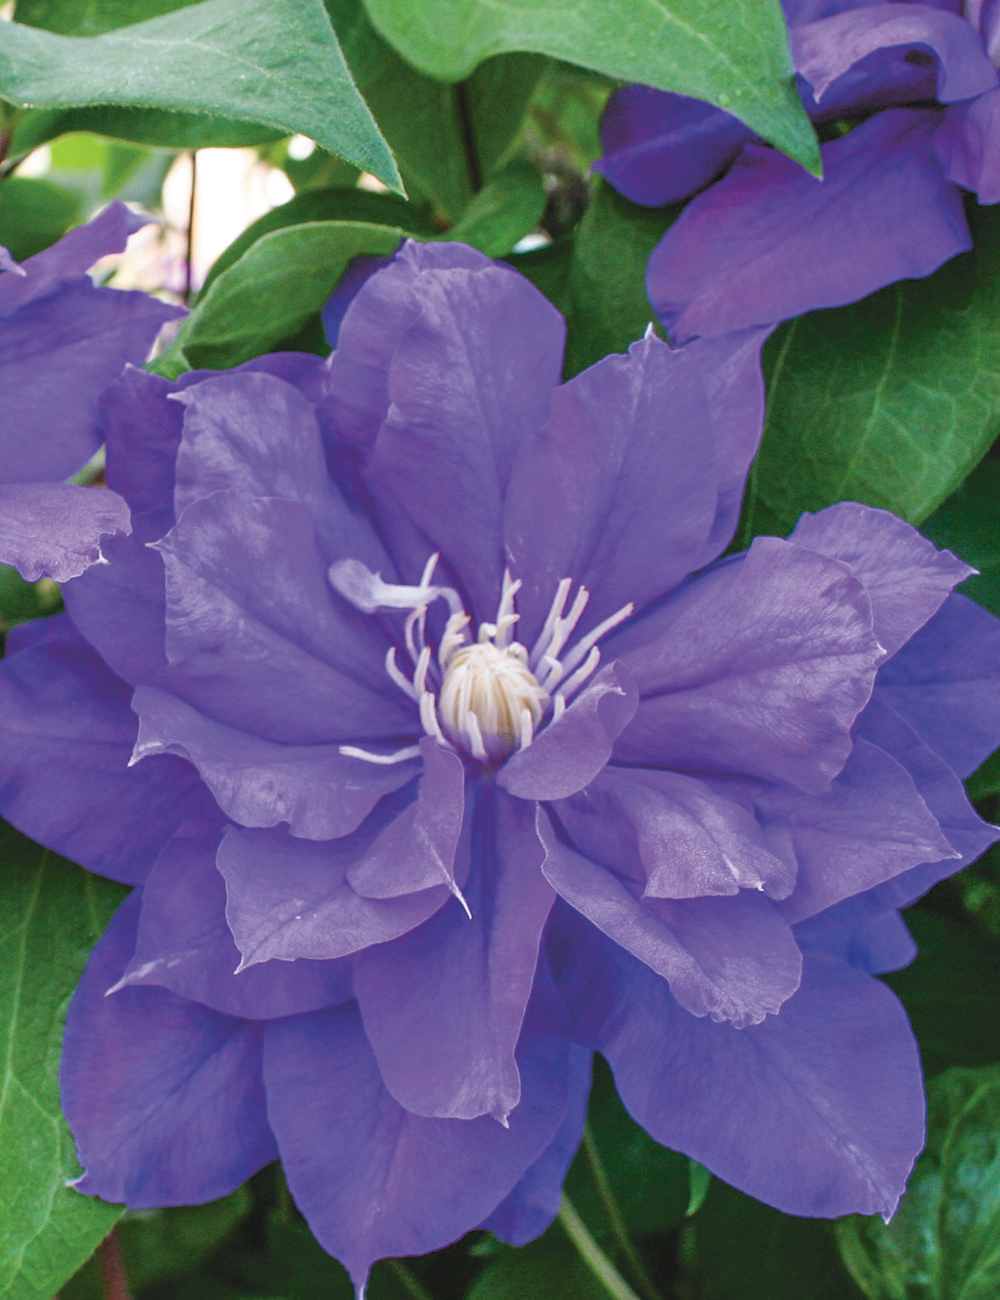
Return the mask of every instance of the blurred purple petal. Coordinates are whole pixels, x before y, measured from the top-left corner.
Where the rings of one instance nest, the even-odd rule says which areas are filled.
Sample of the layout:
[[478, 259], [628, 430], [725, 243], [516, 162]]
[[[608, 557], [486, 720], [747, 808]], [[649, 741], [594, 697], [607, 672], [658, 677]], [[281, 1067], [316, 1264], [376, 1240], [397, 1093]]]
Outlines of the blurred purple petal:
[[324, 332], [331, 347], [336, 350], [340, 328], [347, 310], [362, 286], [375, 271], [389, 265], [391, 258], [383, 256], [361, 254], [351, 259], [336, 288], [324, 304], [321, 315]]

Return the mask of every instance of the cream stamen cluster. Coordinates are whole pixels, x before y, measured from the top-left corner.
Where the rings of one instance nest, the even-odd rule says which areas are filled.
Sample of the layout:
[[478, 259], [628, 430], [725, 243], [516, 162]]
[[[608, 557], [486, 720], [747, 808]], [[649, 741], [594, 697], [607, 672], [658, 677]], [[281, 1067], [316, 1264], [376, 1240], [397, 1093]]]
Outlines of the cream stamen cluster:
[[[557, 719], [600, 664], [599, 640], [632, 613], [633, 604], [625, 605], [570, 647], [566, 647], [589, 602], [589, 592], [581, 586], [565, 613], [574, 583], [568, 577], [559, 583], [543, 627], [530, 651], [513, 636], [518, 619], [514, 600], [522, 584], [505, 571], [496, 621], [480, 623], [474, 642], [467, 631], [472, 621], [455, 589], [432, 584], [439, 556], [435, 553], [428, 561], [418, 586], [389, 584], [355, 560], [338, 561], [328, 570], [332, 586], [358, 609], [368, 613], [387, 608], [409, 609], [404, 628], [404, 643], [412, 665], [410, 676], [397, 665], [395, 646], [387, 652], [385, 667], [391, 680], [417, 704], [424, 731], [441, 743], [486, 766], [499, 766], [514, 752], [529, 747], [541, 725]], [[427, 610], [436, 599], [445, 599], [450, 612], [435, 655], [426, 640]], [[408, 746], [385, 756], [345, 744], [340, 752], [376, 763], [395, 763], [419, 755], [418, 746]]]

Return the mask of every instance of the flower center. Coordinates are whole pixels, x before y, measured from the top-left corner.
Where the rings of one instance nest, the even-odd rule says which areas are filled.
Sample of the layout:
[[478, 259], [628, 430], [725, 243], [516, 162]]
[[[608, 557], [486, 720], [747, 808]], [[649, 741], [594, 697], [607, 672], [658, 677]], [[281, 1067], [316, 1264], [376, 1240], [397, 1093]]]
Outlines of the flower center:
[[[568, 612], [564, 613], [573, 584], [569, 578], [560, 581], [544, 625], [531, 650], [512, 637], [516, 622], [515, 597], [522, 584], [505, 572], [496, 621], [480, 623], [476, 642], [467, 637], [471, 619], [454, 589], [431, 584], [439, 556], [432, 555], [417, 587], [386, 583], [357, 560], [342, 560], [329, 567], [330, 584], [358, 609], [370, 614], [379, 609], [408, 609], [403, 638], [414, 669], [409, 677], [397, 667], [395, 646], [386, 655], [386, 671], [394, 683], [417, 703], [424, 732], [469, 758], [490, 767], [501, 765], [513, 752], [528, 747], [541, 726], [560, 717], [568, 703], [597, 669], [601, 656], [597, 641], [631, 614], [634, 605], [625, 605], [571, 647], [567, 645], [589, 601], [589, 592], [580, 586]], [[426, 640], [426, 618], [429, 605], [438, 598], [446, 601], [451, 611], [434, 657]], [[377, 763], [395, 763], [419, 755], [419, 745], [382, 755], [348, 745], [339, 747], [342, 753]]]

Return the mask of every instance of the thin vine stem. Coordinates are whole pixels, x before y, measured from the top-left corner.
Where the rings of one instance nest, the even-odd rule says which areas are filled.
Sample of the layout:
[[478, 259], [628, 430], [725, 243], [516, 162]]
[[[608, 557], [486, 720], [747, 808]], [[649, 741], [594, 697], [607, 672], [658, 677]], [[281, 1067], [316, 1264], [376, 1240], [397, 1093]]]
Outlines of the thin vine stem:
[[102, 1241], [98, 1249], [98, 1254], [104, 1300], [132, 1300], [126, 1274], [117, 1230], [113, 1229], [109, 1235]]
[[463, 144], [471, 187], [474, 194], [481, 190], [483, 181], [481, 165], [479, 160], [466, 83], [460, 82], [455, 87], [457, 108], [461, 127]]
[[630, 1239], [596, 1144], [591, 1127], [588, 1122], [584, 1127], [583, 1146], [598, 1194], [608, 1219], [612, 1233], [645, 1297], [649, 1300], [659, 1300], [659, 1293]]
[[391, 1260], [387, 1262], [391, 1270], [396, 1276], [408, 1293], [415, 1300], [434, 1300], [431, 1295], [412, 1272], [398, 1260]]
[[185, 285], [183, 293], [183, 300], [185, 305], [189, 304], [192, 295], [193, 281], [194, 223], [195, 219], [197, 172], [197, 149], [190, 152], [191, 186], [187, 220], [186, 243]]
[[589, 1231], [573, 1205], [564, 1194], [562, 1198], [558, 1219], [583, 1260], [611, 1297], [615, 1300], [641, 1300], [604, 1253]]

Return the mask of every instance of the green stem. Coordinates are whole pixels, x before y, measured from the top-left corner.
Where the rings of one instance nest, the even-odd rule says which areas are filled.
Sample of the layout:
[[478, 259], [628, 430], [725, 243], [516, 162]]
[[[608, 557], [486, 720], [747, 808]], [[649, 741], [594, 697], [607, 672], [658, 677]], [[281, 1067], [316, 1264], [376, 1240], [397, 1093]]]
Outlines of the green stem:
[[628, 1285], [594, 1239], [573, 1205], [564, 1193], [558, 1217], [560, 1223], [580, 1255], [596, 1278], [600, 1281], [613, 1300], [639, 1300], [638, 1296]]
[[388, 1260], [388, 1266], [396, 1276], [408, 1293], [415, 1300], [434, 1300], [431, 1295], [409, 1269], [398, 1260]]
[[589, 1122], [584, 1128], [583, 1147], [590, 1166], [594, 1182], [614, 1236], [647, 1300], [660, 1300], [652, 1279], [645, 1268], [630, 1239], [612, 1190], [595, 1141]]

